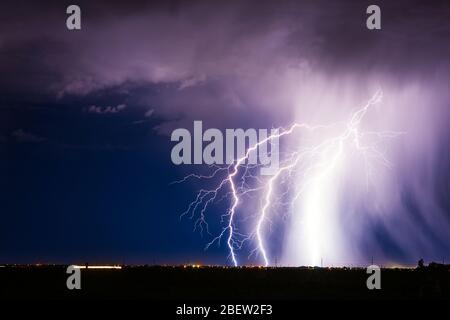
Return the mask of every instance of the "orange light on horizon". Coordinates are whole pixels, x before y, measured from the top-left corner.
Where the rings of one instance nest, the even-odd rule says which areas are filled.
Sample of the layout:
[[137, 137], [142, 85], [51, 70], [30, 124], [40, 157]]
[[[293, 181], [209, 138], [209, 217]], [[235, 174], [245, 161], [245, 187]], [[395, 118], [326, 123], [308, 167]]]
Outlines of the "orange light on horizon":
[[203, 266], [200, 264], [186, 264], [188, 265], [183, 265], [184, 268], [189, 268], [187, 267], [192, 268], [200, 268]]

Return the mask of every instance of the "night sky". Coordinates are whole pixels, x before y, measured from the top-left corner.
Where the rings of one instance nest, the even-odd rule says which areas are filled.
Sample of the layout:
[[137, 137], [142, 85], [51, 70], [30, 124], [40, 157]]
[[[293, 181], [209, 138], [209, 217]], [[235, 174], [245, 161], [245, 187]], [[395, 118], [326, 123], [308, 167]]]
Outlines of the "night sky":
[[[359, 201], [358, 208], [367, 213], [367, 220], [356, 220], [360, 228], [355, 229], [359, 251], [366, 253], [342, 263], [358, 263], [375, 255], [380, 261], [413, 264], [421, 257], [430, 260], [450, 259], [449, 143], [450, 97], [450, 5], [443, 1], [207, 1], [114, 2], [108, 1], [76, 1], [82, 12], [82, 30], [67, 31], [65, 10], [73, 1], [6, 1], [0, 3], [0, 263], [177, 263], [194, 262], [230, 264], [224, 244], [203, 250], [210, 237], [193, 231], [193, 220], [179, 217], [201, 186], [198, 182], [170, 185], [192, 171], [202, 170], [201, 166], [175, 166], [170, 159], [171, 148], [170, 133], [174, 128], [191, 128], [194, 120], [202, 120], [205, 126], [217, 128], [269, 128], [288, 124], [300, 112], [292, 94], [320, 99], [340, 93], [349, 101], [363, 101], [372, 94], [375, 83], [382, 84], [389, 106], [389, 94], [406, 107], [396, 110], [395, 119], [419, 132], [396, 149], [395, 189], [400, 200], [387, 202], [376, 215]], [[366, 8], [373, 2], [382, 8], [382, 30], [370, 31], [365, 28]], [[315, 114], [313, 102], [308, 110], [309, 120], [329, 117], [331, 113], [321, 108]], [[380, 211], [394, 213], [401, 206], [401, 218], [387, 218]], [[212, 209], [214, 214], [224, 209], [223, 203]], [[411, 102], [427, 106], [423, 109], [410, 107]]]

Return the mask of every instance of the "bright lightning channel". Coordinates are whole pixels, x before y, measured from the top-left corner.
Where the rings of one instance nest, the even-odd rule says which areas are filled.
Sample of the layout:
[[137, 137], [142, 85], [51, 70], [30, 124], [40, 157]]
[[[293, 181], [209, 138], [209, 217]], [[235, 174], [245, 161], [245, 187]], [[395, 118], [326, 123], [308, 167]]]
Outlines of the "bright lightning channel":
[[[196, 197], [181, 216], [191, 213], [191, 219], [199, 209], [199, 217], [195, 223], [194, 230], [198, 227], [203, 231], [204, 227], [209, 234], [209, 227], [205, 216], [207, 208], [215, 202], [231, 196], [230, 206], [221, 219], [228, 219], [226, 225], [219, 234], [206, 245], [206, 249], [216, 242], [220, 243], [221, 239], [226, 238], [230, 258], [234, 266], [239, 266], [236, 251], [242, 248], [244, 242], [256, 238], [256, 250], [261, 256], [265, 266], [270, 266], [270, 261], [264, 240], [264, 226], [268, 219], [270, 209], [274, 204], [273, 194], [279, 180], [287, 175], [288, 179], [292, 177], [292, 173], [300, 171], [300, 175], [303, 177], [301, 186], [296, 190], [288, 204], [291, 208], [301, 198], [305, 191], [310, 189], [334, 169], [343, 155], [346, 145], [352, 145], [364, 157], [366, 170], [366, 181], [370, 180], [369, 166], [368, 162], [369, 158], [374, 158], [389, 168], [391, 164], [376, 146], [363, 144], [362, 138], [366, 136], [373, 136], [379, 139], [394, 137], [404, 132], [387, 131], [375, 132], [360, 132], [360, 125], [370, 108], [381, 101], [383, 92], [379, 89], [366, 104], [353, 113], [340, 134], [324, 140], [311, 148], [300, 147], [289, 155], [278, 169], [267, 181], [257, 180], [260, 184], [257, 188], [246, 187], [245, 180], [251, 178], [256, 178], [248, 172], [253, 167], [245, 163], [251, 153], [256, 151], [260, 146], [273, 140], [292, 135], [300, 129], [305, 129], [311, 131], [330, 127], [339, 124], [335, 123], [327, 126], [313, 126], [303, 123], [294, 123], [287, 129], [278, 128], [277, 133], [268, 136], [248, 148], [243, 156], [237, 159], [231, 164], [225, 167], [211, 166], [215, 170], [209, 175], [203, 175], [191, 174], [176, 182], [179, 183], [184, 182], [190, 178], [205, 179], [216, 179], [220, 173], [226, 172], [226, 177], [220, 180], [216, 188], [199, 190]], [[243, 196], [252, 192], [261, 192], [262, 206], [256, 216], [256, 224], [252, 232], [248, 235], [240, 233], [235, 225], [236, 211]], [[311, 213], [307, 213], [308, 225], [310, 234], [317, 234], [321, 221]], [[310, 236], [310, 252], [313, 256], [312, 261], [317, 261], [317, 244], [314, 238]], [[218, 195], [228, 185], [229, 189], [222, 198], [218, 199]], [[243, 172], [240, 187], [236, 182], [238, 175]], [[317, 215], [316, 210], [312, 210]]]

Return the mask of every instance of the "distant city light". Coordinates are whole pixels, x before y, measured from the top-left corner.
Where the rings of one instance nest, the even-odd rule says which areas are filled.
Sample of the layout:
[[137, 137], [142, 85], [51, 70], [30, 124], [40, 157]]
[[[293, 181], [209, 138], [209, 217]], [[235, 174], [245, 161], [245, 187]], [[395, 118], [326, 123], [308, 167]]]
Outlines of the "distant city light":
[[115, 265], [109, 266], [101, 266], [97, 265], [93, 266], [87, 265], [89, 266], [81, 265], [74, 265], [74, 268], [79, 269], [122, 269], [122, 266]]
[[203, 266], [200, 264], [193, 264], [191, 265], [183, 265], [184, 268], [189, 268], [187, 267], [194, 268], [200, 268]]

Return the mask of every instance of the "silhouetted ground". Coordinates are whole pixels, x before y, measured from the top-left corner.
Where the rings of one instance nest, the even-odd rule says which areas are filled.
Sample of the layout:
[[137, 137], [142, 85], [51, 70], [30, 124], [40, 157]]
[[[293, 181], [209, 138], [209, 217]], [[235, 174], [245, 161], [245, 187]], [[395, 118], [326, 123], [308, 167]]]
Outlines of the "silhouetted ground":
[[448, 266], [425, 267], [420, 269], [381, 269], [381, 290], [367, 290], [366, 283], [368, 276], [365, 269], [325, 268], [236, 268], [206, 267], [196, 268], [149, 266], [137, 267], [125, 266], [120, 270], [103, 270], [81, 269], [81, 290], [68, 290], [66, 286], [66, 266], [9, 266], [0, 268], [0, 299], [10, 298], [67, 299], [107, 299], [126, 298], [189, 301], [202, 300], [269, 300], [324, 299], [408, 299], [427, 298], [450, 299], [450, 271]]

